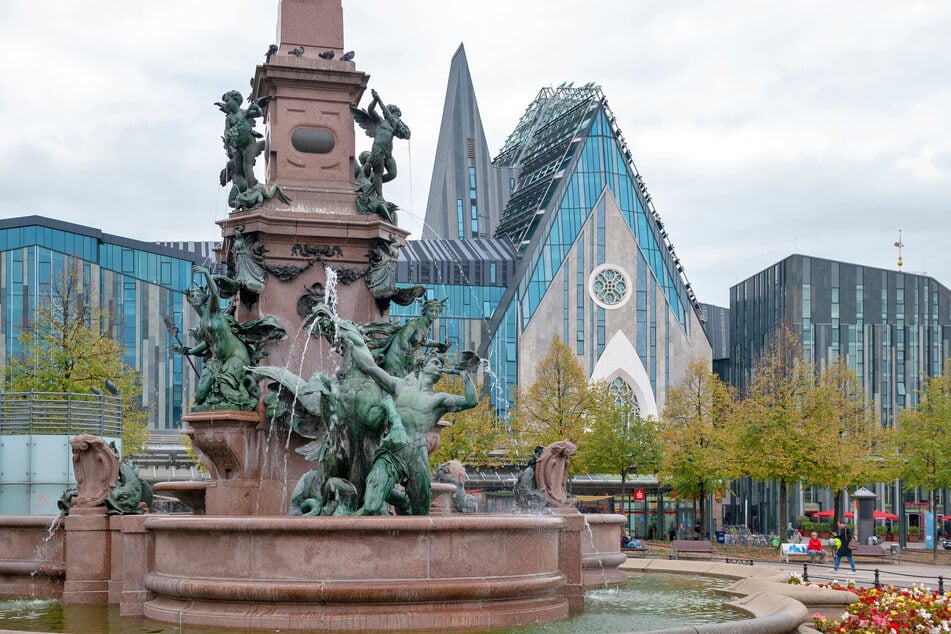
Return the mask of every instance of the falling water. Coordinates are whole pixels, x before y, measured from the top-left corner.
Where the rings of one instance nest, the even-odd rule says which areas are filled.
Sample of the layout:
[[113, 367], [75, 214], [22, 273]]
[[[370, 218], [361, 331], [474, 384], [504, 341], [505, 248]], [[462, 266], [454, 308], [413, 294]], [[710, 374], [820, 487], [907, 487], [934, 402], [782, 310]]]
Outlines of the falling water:
[[[284, 366], [285, 370], [294, 371], [299, 376], [306, 381], [307, 377], [302, 376], [304, 372], [309, 346], [312, 339], [318, 339], [318, 357], [323, 358], [323, 340], [319, 320], [315, 318], [303, 321], [298, 331], [298, 335], [303, 334], [304, 338], [299, 355], [294, 355], [292, 350], [288, 356]], [[338, 309], [338, 295], [337, 291], [338, 273], [329, 266], [325, 266], [325, 273], [326, 281], [324, 293], [324, 302], [329, 310], [334, 324], [339, 320]], [[282, 499], [288, 499], [289, 484], [287, 479], [290, 445], [293, 432], [289, 425], [284, 440], [284, 447], [282, 471]], [[280, 432], [273, 415], [268, 426], [268, 432], [265, 440], [264, 455], [264, 463], [261, 470], [262, 478], [268, 471], [268, 464], [271, 454], [271, 443], [273, 435]], [[296, 391], [292, 396], [290, 411], [293, 412], [299, 395]], [[256, 504], [256, 514], [259, 509], [260, 501], [260, 496]], [[293, 359], [297, 359], [296, 368], [292, 369]]]
[[334, 323], [338, 321], [339, 317], [338, 312], [338, 298], [337, 289], [338, 275], [336, 271], [329, 266], [325, 266], [326, 283], [325, 292], [325, 302], [329, 309]]
[[35, 550], [35, 559], [37, 563], [37, 568], [30, 573], [30, 577], [35, 577], [38, 573], [43, 563], [49, 562], [51, 542], [57, 529], [61, 524], [65, 516], [64, 512], [60, 510], [52, 519], [47, 529], [45, 538], [37, 546]]

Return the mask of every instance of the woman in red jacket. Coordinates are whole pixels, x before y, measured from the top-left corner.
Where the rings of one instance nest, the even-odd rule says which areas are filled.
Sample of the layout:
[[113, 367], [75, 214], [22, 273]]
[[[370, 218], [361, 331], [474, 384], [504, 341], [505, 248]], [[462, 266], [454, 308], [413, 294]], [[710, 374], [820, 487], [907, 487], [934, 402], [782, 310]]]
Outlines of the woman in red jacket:
[[809, 556], [811, 562], [815, 563], [817, 559], [821, 564], [824, 560], [825, 556], [825, 552], [822, 544], [818, 537], [816, 532], [812, 532], [807, 547], [807, 553]]

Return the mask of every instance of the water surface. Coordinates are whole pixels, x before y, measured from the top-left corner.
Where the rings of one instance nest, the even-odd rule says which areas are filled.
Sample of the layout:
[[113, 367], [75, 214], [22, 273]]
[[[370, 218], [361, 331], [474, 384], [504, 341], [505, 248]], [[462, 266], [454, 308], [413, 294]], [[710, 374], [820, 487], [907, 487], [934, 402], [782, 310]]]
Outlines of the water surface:
[[[580, 632], [606, 634], [649, 631], [684, 625], [725, 622], [747, 618], [741, 614], [722, 607], [723, 597], [714, 593], [714, 589], [728, 585], [729, 581], [715, 578], [665, 574], [637, 574], [631, 574], [631, 582], [619, 587], [591, 589], [586, 592], [586, 610], [583, 614], [558, 622], [499, 631], [494, 634], [574, 634]], [[120, 617], [118, 606], [64, 606], [57, 601], [15, 598], [0, 598], [0, 630], [6, 629], [33, 632], [119, 634], [259, 634], [278, 630], [252, 630], [196, 628], [165, 624], [134, 617]]]

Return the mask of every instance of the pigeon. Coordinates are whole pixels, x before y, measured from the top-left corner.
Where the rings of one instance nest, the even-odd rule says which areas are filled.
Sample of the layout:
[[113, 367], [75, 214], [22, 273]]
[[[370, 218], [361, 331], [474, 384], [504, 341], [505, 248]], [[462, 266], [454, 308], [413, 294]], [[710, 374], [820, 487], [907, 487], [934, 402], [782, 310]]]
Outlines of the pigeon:
[[333, 59], [334, 55], [334, 51], [332, 50], [327, 50], [329, 51], [324, 51], [318, 54], [321, 58], [329, 60]]
[[348, 62], [353, 60], [355, 56], [355, 52], [353, 51], [349, 51], [345, 53], [342, 55], [341, 60], [342, 61]]
[[301, 57], [304, 53], [305, 50], [304, 47], [298, 47], [289, 51], [289, 54], [294, 56], [297, 57]]
[[265, 59], [265, 63], [269, 63], [272, 56], [278, 53], [279, 50], [279, 46], [275, 44], [271, 44], [268, 49]]

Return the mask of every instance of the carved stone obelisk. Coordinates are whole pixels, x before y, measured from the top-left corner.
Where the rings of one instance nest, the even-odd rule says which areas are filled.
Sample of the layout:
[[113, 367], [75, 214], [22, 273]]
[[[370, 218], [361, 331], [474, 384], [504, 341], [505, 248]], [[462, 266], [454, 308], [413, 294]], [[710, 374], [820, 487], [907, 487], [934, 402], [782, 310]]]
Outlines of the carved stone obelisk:
[[273, 348], [266, 363], [274, 365], [290, 364], [304, 376], [317, 369], [332, 371], [335, 357], [327, 351], [311, 350], [303, 360], [299, 357], [308, 333], [302, 333], [298, 304], [307, 289], [327, 289], [326, 266], [335, 272], [339, 314], [359, 323], [386, 318], [364, 280], [370, 265], [370, 254], [385, 245], [402, 245], [408, 232], [376, 215], [358, 213], [355, 203], [354, 180], [355, 131], [350, 107], [359, 105], [369, 77], [356, 69], [354, 61], [344, 61], [342, 0], [280, 0], [277, 35], [279, 51], [255, 69], [252, 100], [267, 97], [265, 116], [265, 158], [266, 186], [278, 185], [292, 201], [288, 204], [273, 198], [259, 208], [232, 212], [227, 219], [219, 221], [223, 235], [223, 255], [230, 253], [236, 227], [262, 251], [268, 278], [255, 306], [238, 306], [238, 320], [272, 314], [289, 334], [288, 340]]
[[[308, 308], [318, 301], [328, 301], [335, 286], [336, 308], [342, 317], [361, 323], [384, 319], [388, 303], [373, 295], [387, 276], [379, 261], [395, 262], [395, 252], [409, 234], [377, 214], [357, 211], [354, 180], [355, 127], [352, 109], [360, 105], [369, 78], [344, 57], [342, 0], [280, 0], [276, 49], [255, 70], [252, 93], [246, 107], [231, 101], [235, 93], [227, 93], [219, 105], [226, 117], [225, 146], [229, 156], [221, 180], [244, 192], [226, 219], [220, 221], [223, 242], [219, 256], [229, 264], [227, 278], [218, 280], [223, 293], [232, 286], [235, 321], [242, 325], [268, 316], [287, 332], [286, 340], [265, 344], [266, 362], [306, 377], [319, 370], [331, 376], [341, 359], [324, 340], [315, 340], [307, 326]], [[206, 408], [183, 417], [198, 454], [215, 476], [207, 487], [205, 504], [208, 515], [263, 515], [287, 513], [290, 490], [309, 465], [294, 449], [308, 440], [271, 425], [260, 405], [253, 411]], [[250, 153], [264, 159], [264, 184], [251, 187], [245, 168]], [[264, 119], [264, 133], [254, 129], [254, 119]]]

